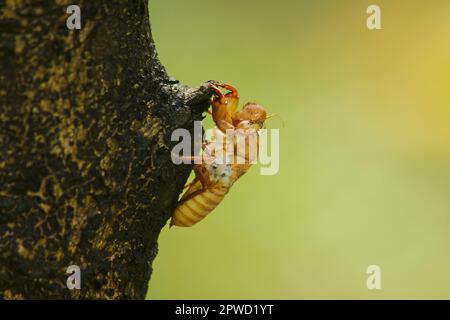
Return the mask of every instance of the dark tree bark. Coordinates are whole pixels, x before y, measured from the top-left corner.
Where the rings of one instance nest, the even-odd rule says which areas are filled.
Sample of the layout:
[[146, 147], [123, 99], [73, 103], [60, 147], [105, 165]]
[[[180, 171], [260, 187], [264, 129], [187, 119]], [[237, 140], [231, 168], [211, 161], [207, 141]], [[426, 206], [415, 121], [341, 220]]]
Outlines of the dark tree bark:
[[[172, 130], [181, 127], [193, 131], [193, 121], [201, 119], [202, 112], [207, 109], [211, 93], [206, 84], [194, 89], [184, 86], [169, 78], [158, 60], [150, 30], [147, 0], [119, 1], [66, 1], [62, 0], [32, 1], [0, 1], [0, 287], [0, 298], [48, 298], [141, 299], [145, 297], [152, 270], [151, 266], [157, 252], [157, 237], [170, 215], [190, 171], [190, 166], [176, 166], [170, 160], [170, 150], [174, 143], [170, 141]], [[68, 30], [66, 7], [76, 3], [81, 9], [81, 30]], [[73, 263], [81, 268], [81, 290], [68, 290], [66, 268]]]

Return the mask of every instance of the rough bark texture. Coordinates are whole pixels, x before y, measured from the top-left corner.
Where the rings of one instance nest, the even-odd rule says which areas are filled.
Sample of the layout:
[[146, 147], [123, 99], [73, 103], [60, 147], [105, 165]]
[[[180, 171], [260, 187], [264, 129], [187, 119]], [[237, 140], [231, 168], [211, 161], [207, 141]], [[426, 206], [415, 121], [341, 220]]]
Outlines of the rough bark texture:
[[[158, 60], [150, 31], [147, 0], [117, 1], [53, 1], [0, 0], [0, 298], [123, 298], [140, 299], [145, 297], [152, 269], [151, 264], [157, 252], [157, 237], [170, 215], [190, 171], [190, 166], [176, 166], [170, 161], [171, 133], [176, 128], [193, 129], [193, 120], [200, 120], [202, 113], [208, 106], [211, 93], [205, 84], [192, 90], [169, 78]], [[68, 30], [66, 26], [66, 7], [72, 3], [81, 6], [81, 30]], [[81, 268], [82, 290], [68, 290], [66, 268], [73, 263]]]

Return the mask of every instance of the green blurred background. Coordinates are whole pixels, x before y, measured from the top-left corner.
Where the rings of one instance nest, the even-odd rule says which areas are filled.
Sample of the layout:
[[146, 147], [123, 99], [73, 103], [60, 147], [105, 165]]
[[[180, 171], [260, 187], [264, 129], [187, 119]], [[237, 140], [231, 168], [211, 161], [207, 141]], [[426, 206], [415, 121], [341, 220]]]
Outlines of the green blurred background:
[[[279, 113], [285, 121], [284, 129], [278, 119], [270, 119], [268, 128], [280, 128], [280, 172], [274, 176], [261, 176], [257, 166], [238, 181], [220, 206], [202, 222], [192, 228], [165, 228], [161, 234], [148, 295], [149, 299], [231, 299], [388, 298], [450, 298], [450, 2], [446, 0], [351, 1], [295, 0], [261, 1], [151, 0], [150, 10], [153, 32], [160, 58], [170, 74], [184, 83], [194, 86], [211, 79], [232, 83], [240, 90], [242, 102], [253, 100], [265, 106], [269, 113]], [[382, 31], [369, 31], [366, 27], [366, 7], [377, 3], [382, 9]], [[373, 264], [380, 265], [382, 274], [382, 290], [368, 290], [366, 268]]]

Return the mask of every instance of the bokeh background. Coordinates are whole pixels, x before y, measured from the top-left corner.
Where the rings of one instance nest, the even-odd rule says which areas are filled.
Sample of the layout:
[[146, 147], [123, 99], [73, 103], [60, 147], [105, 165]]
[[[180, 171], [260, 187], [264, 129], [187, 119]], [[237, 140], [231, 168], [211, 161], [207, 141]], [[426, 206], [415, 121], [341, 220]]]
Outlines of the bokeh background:
[[[218, 1], [200, 0], [151, 0], [150, 10], [153, 32], [160, 58], [172, 76], [193, 87], [209, 79], [232, 83], [240, 90], [242, 101], [255, 100], [284, 119], [284, 129], [278, 119], [271, 119], [268, 128], [280, 128], [280, 172], [274, 176], [261, 176], [256, 166], [235, 184], [223, 203], [206, 219], [192, 228], [165, 228], [161, 234], [148, 295], [149, 299], [331, 299], [450, 298], [450, 4], [449, 0], [343, 1], [279, 0], [275, 1], [239, 0]], [[377, 3], [382, 9], [382, 31], [369, 31], [366, 27], [366, 7]], [[373, 264], [380, 265], [382, 274], [382, 290], [368, 290], [366, 268]]]

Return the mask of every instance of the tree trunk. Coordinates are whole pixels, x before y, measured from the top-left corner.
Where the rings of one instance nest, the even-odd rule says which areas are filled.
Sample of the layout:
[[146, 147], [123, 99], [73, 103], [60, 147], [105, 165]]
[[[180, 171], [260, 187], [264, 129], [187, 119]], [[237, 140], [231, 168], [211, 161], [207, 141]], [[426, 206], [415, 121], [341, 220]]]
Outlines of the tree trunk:
[[[170, 139], [173, 130], [180, 127], [193, 131], [193, 121], [199, 119], [208, 106], [211, 93], [206, 84], [192, 90], [169, 78], [158, 60], [150, 30], [147, 0], [117, 1], [29, 1], [0, 1], [0, 298], [49, 298], [144, 299], [152, 270], [152, 262], [157, 253], [157, 237], [170, 216], [190, 171], [191, 166], [176, 166], [171, 161], [170, 152], [174, 143]], [[70, 30], [66, 27], [67, 7], [75, 3], [81, 8], [81, 30]], [[66, 269], [71, 265], [78, 265], [81, 271], [81, 289], [68, 290]]]

